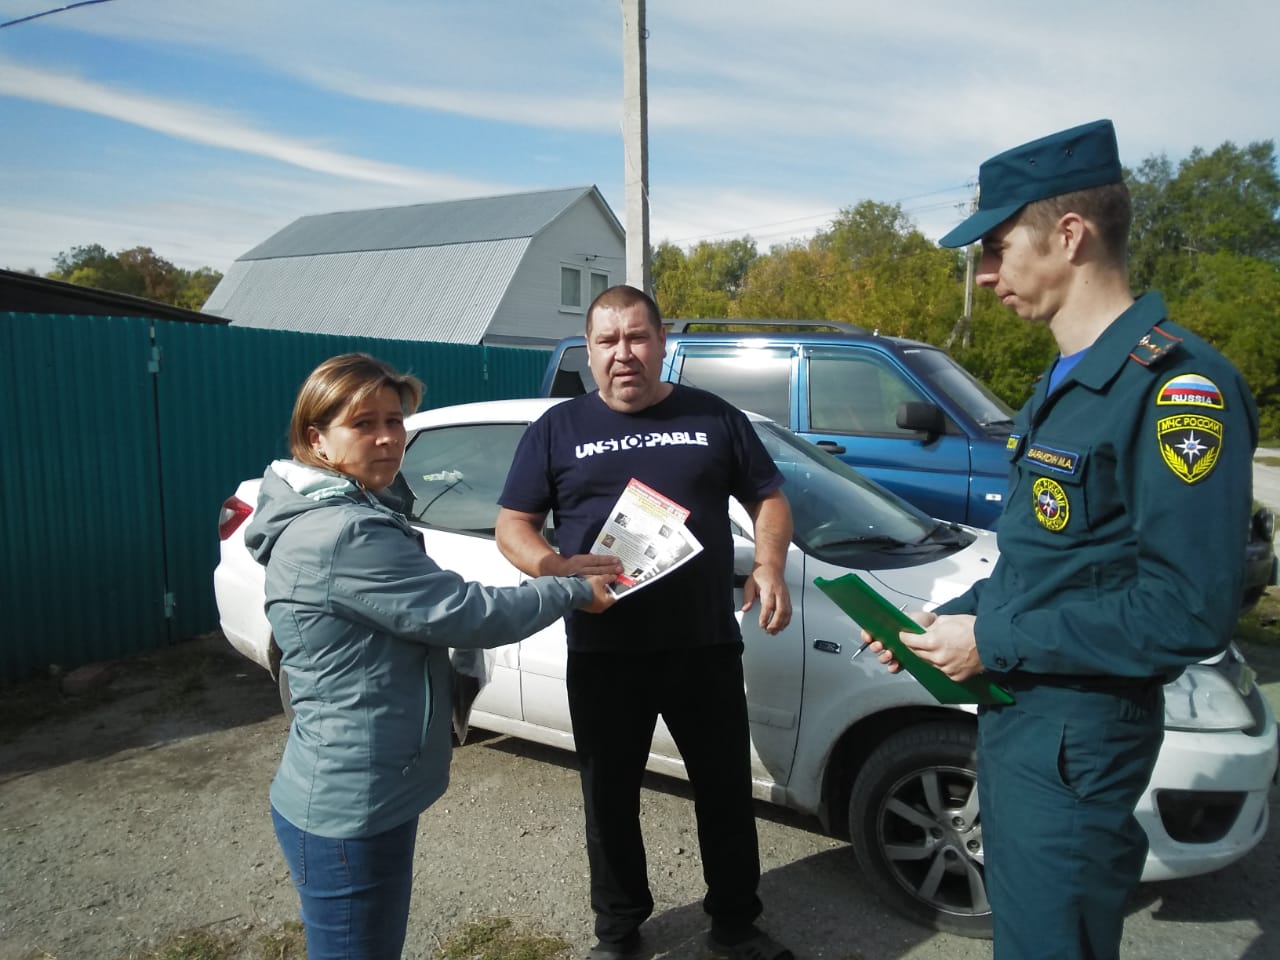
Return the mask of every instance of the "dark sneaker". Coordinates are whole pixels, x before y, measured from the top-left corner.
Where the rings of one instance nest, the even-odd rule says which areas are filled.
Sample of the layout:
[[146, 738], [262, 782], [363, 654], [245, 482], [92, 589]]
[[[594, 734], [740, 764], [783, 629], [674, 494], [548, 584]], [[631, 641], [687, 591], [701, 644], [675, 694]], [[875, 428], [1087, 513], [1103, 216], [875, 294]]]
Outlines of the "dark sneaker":
[[731, 960], [795, 960], [794, 954], [758, 928], [753, 925], [731, 939], [723, 939], [714, 932], [708, 935], [707, 944], [709, 949], [714, 956]]

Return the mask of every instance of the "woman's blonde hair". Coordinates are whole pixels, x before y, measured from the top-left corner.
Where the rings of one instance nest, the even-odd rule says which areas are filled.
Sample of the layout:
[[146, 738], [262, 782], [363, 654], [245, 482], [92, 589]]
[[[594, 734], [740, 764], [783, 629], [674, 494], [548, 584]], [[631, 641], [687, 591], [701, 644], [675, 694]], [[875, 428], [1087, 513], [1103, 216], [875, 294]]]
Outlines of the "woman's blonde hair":
[[414, 413], [421, 401], [424, 388], [422, 382], [412, 375], [402, 374], [388, 364], [365, 353], [349, 353], [330, 358], [319, 365], [309, 374], [299, 391], [292, 414], [289, 435], [290, 452], [296, 461], [325, 469], [329, 465], [314, 452], [308, 437], [308, 428], [326, 429], [348, 407], [364, 401], [386, 387], [394, 389], [400, 398], [402, 411], [407, 415]]

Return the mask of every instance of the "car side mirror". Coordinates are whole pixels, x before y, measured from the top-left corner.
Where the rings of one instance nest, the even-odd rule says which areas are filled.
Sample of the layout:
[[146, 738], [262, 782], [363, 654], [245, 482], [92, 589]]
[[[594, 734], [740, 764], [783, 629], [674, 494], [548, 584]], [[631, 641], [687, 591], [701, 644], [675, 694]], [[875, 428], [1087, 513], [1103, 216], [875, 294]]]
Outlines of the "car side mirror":
[[909, 401], [901, 404], [897, 410], [896, 425], [901, 429], [926, 433], [930, 438], [946, 433], [946, 419], [941, 409], [934, 403], [922, 401]]

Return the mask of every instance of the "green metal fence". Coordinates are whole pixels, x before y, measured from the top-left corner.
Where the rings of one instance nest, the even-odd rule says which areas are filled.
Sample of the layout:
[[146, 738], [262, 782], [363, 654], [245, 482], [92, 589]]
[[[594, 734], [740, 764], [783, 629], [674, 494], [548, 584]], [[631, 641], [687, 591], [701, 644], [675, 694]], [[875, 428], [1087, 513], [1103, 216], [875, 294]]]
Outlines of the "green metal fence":
[[211, 579], [218, 552], [215, 523], [220, 504], [243, 478], [259, 475], [270, 460], [287, 454], [287, 423], [297, 388], [314, 365], [337, 353], [363, 349], [419, 377], [428, 385], [423, 407], [534, 395], [548, 356], [544, 351], [318, 335], [144, 319], [0, 313], [0, 399], [4, 404], [0, 469], [0, 682], [17, 679], [55, 663], [63, 668], [144, 651], [217, 627]]

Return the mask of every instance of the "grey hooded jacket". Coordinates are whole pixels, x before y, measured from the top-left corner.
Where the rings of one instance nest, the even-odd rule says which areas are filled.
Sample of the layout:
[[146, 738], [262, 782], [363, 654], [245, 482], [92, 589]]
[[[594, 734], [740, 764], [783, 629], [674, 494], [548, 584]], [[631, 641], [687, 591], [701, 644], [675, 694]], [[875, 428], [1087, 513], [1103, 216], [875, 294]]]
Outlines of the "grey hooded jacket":
[[270, 794], [271, 803], [286, 820], [305, 831], [332, 838], [370, 837], [409, 821], [436, 800], [447, 787], [451, 748], [449, 648], [494, 647], [526, 638], [592, 598], [590, 584], [575, 578], [538, 578], [518, 587], [488, 587], [467, 581], [433, 562], [406, 518], [343, 476], [290, 461], [277, 461], [267, 469], [245, 541], [253, 557], [266, 566], [265, 609], [289, 679], [295, 717]]

